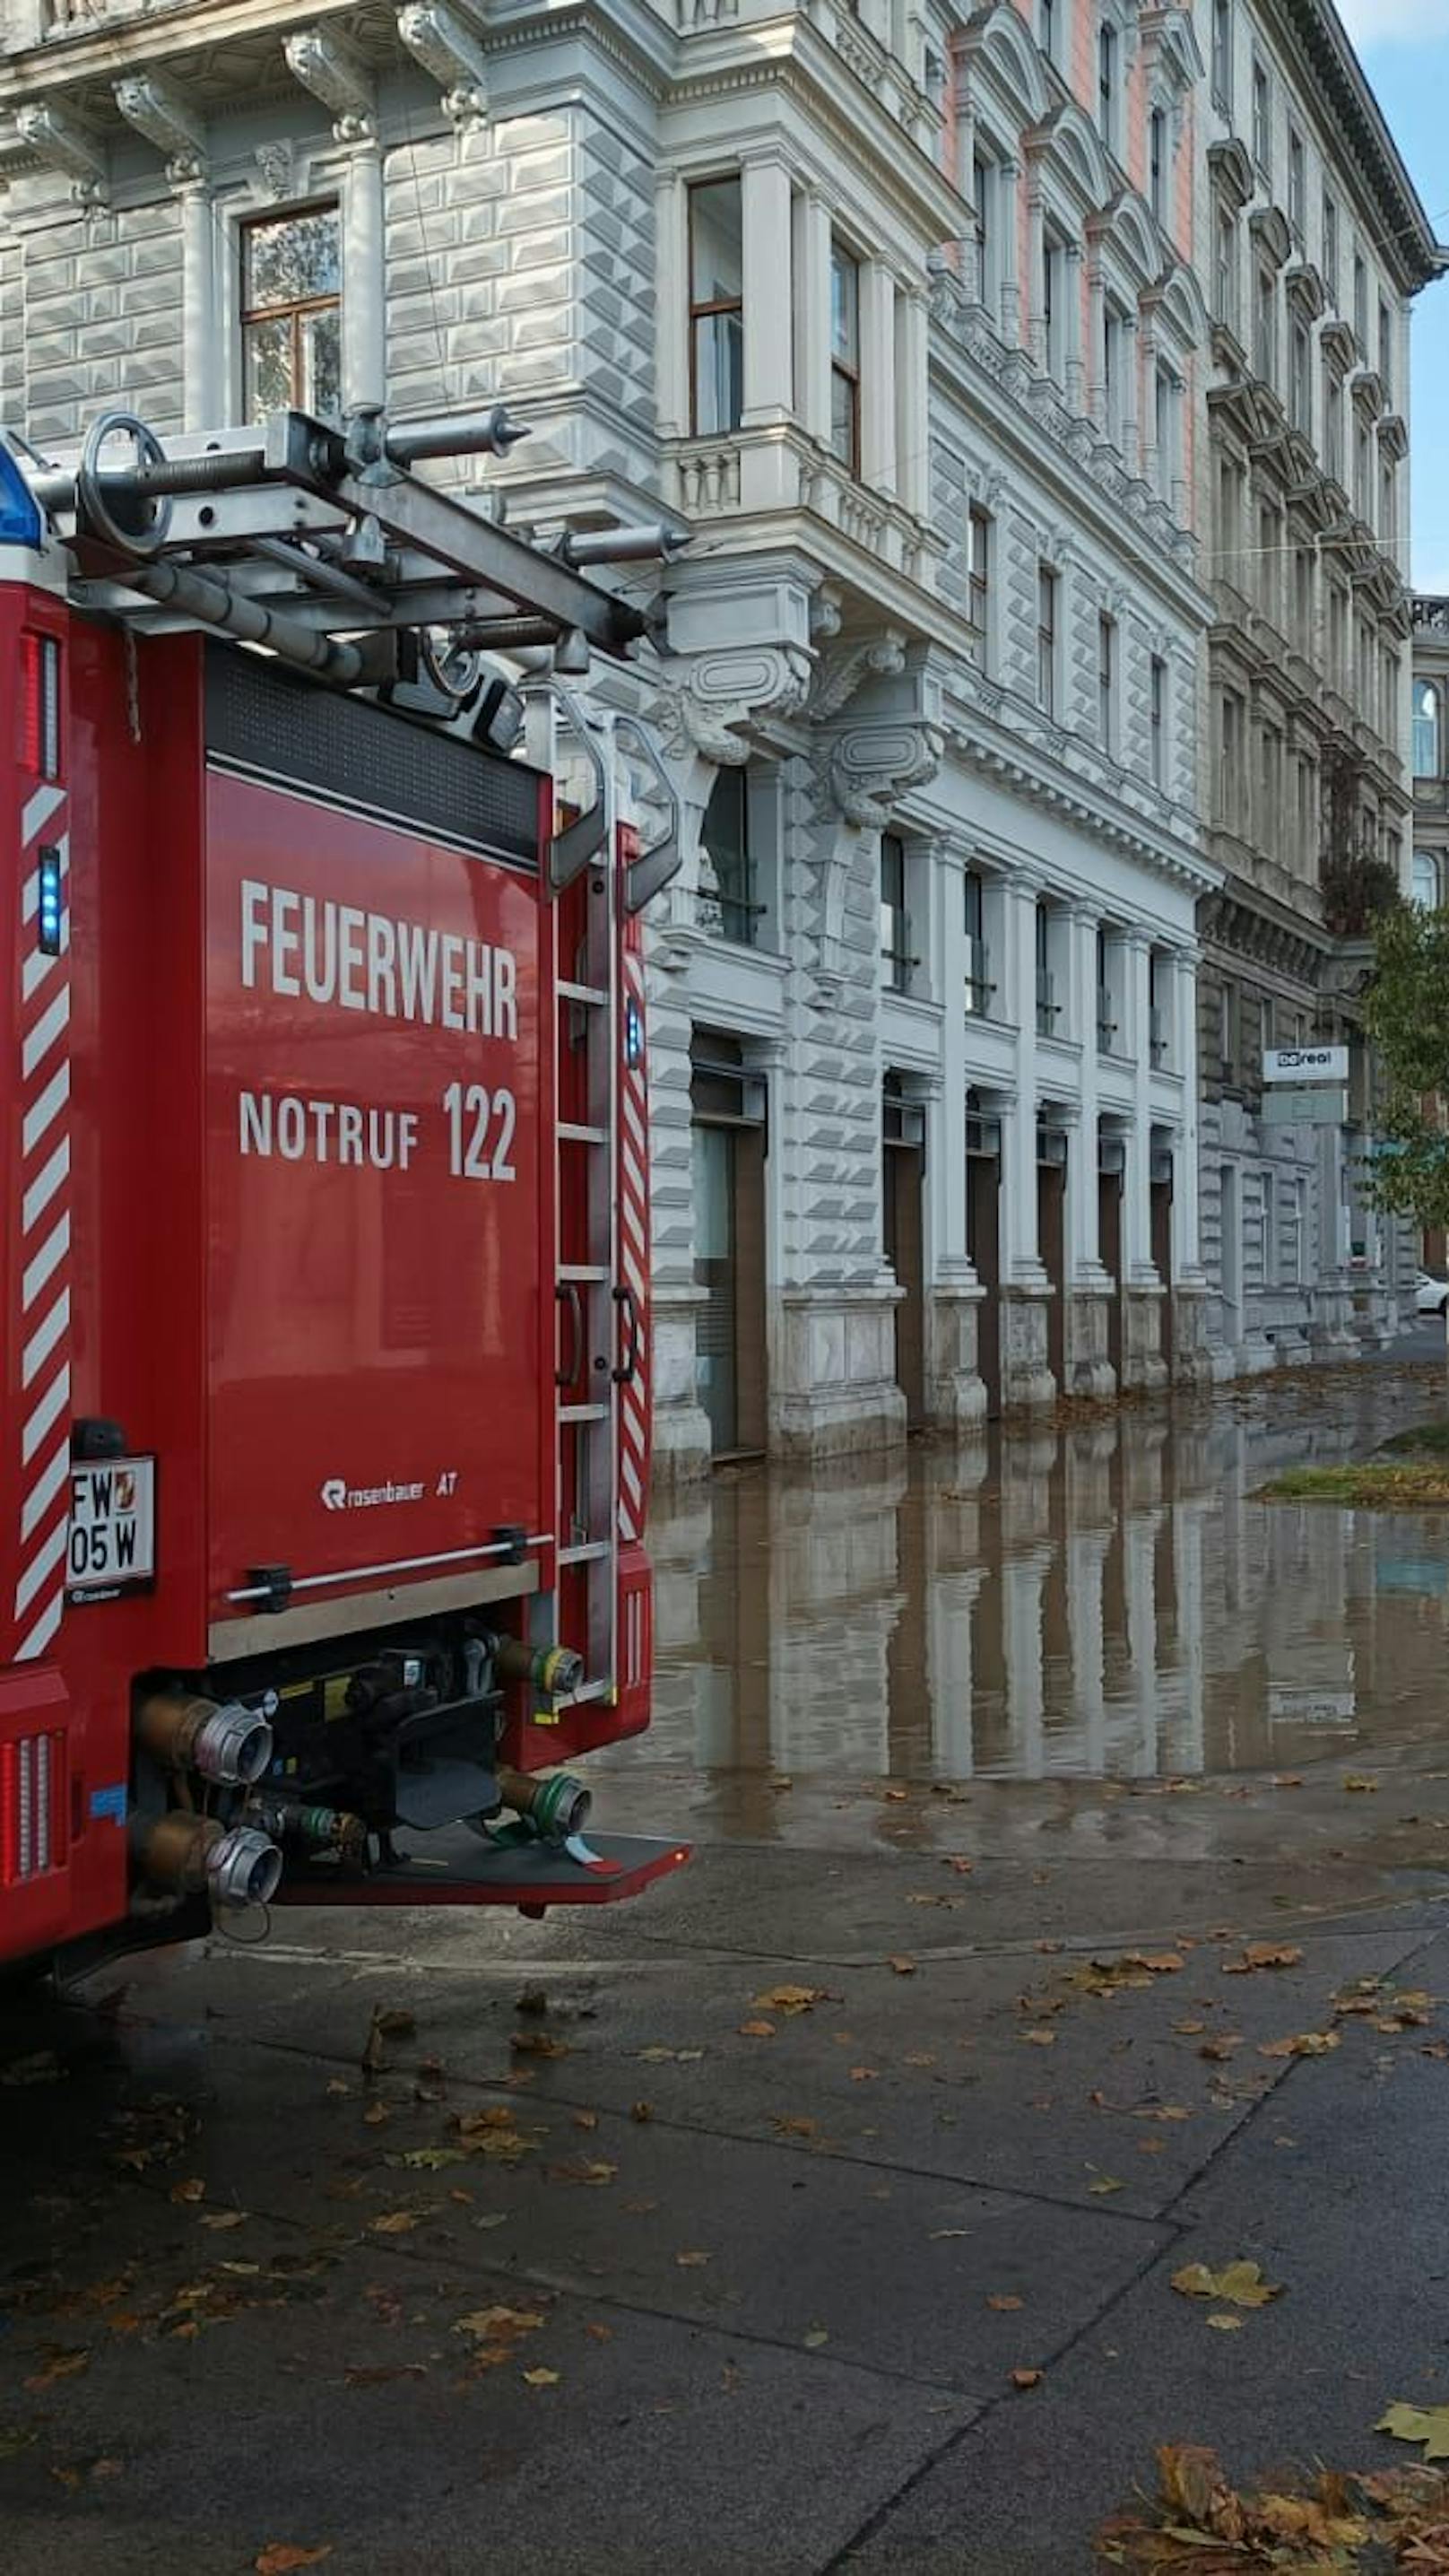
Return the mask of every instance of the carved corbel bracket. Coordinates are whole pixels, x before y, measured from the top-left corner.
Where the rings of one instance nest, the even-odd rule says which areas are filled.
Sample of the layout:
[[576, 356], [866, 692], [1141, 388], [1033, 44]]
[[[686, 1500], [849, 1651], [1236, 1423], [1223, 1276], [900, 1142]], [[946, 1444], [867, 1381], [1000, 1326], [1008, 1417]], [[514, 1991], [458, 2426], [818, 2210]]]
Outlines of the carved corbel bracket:
[[300, 30], [284, 39], [284, 56], [295, 79], [331, 113], [335, 139], [343, 144], [375, 140], [375, 102], [372, 81], [354, 51], [330, 28], [315, 26]]
[[486, 60], [478, 39], [447, 0], [412, 0], [399, 10], [397, 22], [400, 41], [441, 89], [444, 112], [455, 125], [464, 126], [485, 119], [488, 109]]

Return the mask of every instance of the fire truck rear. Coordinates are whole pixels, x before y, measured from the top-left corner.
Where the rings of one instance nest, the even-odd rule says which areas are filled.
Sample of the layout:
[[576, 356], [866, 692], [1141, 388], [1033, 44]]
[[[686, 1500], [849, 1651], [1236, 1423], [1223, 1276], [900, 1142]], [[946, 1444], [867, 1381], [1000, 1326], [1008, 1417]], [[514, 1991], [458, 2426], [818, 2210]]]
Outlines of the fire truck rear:
[[[649, 1445], [645, 1049], [639, 907], [675, 863], [669, 831], [645, 853], [618, 813], [619, 745], [581, 717], [559, 682], [597, 651], [622, 655], [644, 620], [585, 574], [589, 540], [540, 552], [413, 473], [422, 456], [499, 447], [516, 432], [500, 416], [400, 432], [371, 412], [335, 428], [297, 416], [164, 452], [138, 421], [104, 418], [74, 460], [0, 448], [0, 1956], [86, 1959], [272, 1902], [548, 1905], [628, 1896], [687, 1856], [677, 1844], [592, 1834], [572, 1760], [649, 1722], [652, 1599], [642, 1528]], [[506, 755], [517, 723], [549, 767], [568, 711], [593, 789], [561, 808], [547, 767]], [[594, 561], [668, 548], [660, 529], [593, 541]]]

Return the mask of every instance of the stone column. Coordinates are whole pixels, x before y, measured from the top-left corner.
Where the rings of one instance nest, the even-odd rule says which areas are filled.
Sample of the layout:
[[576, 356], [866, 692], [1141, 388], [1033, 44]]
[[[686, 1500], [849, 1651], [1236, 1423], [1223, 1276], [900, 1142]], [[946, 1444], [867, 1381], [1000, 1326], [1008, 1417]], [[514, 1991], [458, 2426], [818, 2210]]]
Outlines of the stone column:
[[383, 402], [386, 390], [383, 166], [380, 145], [371, 134], [353, 146], [347, 170], [344, 207], [342, 330], [342, 384], [344, 406]]
[[1155, 490], [1159, 488], [1160, 463], [1156, 438], [1157, 415], [1155, 374], [1156, 370], [1156, 337], [1150, 324], [1140, 332], [1141, 353], [1138, 378], [1139, 394], [1139, 450], [1141, 475]]
[[1111, 1537], [1107, 1529], [1070, 1527], [1066, 1541], [1067, 1618], [1071, 1661], [1073, 1702], [1082, 1731], [1081, 1751], [1089, 1770], [1099, 1774], [1105, 1765], [1106, 1743], [1104, 1625], [1103, 1599], [1105, 1562]]
[[1075, 416], [1082, 416], [1086, 410], [1086, 376], [1082, 344], [1083, 274], [1084, 249], [1080, 243], [1073, 241], [1067, 245], [1064, 263], [1066, 304], [1064, 343], [1065, 360], [1064, 387], [1068, 407]]
[[1027, 316], [1027, 343], [1033, 364], [1044, 371], [1047, 361], [1047, 332], [1044, 292], [1044, 258], [1045, 224], [1039, 170], [1035, 164], [1029, 164], [1027, 175], [1027, 276], [1025, 282], [1025, 304]]
[[902, 293], [897, 305], [896, 423], [897, 487], [902, 504], [916, 516], [927, 516], [930, 507], [928, 418], [929, 390], [928, 304], [924, 293]]
[[1113, 1292], [1100, 1258], [1099, 1156], [1099, 1099], [1096, 1002], [1097, 940], [1102, 916], [1093, 904], [1077, 903], [1068, 912], [1070, 1026], [1080, 1035], [1079, 1122], [1069, 1153], [1066, 1197], [1067, 1393], [1107, 1399], [1117, 1390], [1109, 1358], [1108, 1299]]
[[1017, 162], [1002, 162], [997, 169], [997, 185], [1000, 241], [1001, 245], [1000, 320], [1001, 335], [1008, 348], [1019, 347], [1022, 335], [1022, 298], [1019, 271], [1018, 229], [1018, 191], [1022, 169]]
[[213, 249], [214, 204], [205, 174], [197, 170], [178, 186], [182, 251], [183, 343], [183, 426], [189, 432], [219, 426], [215, 328], [216, 288]]
[[1004, 1408], [1048, 1406], [1056, 1401], [1057, 1388], [1048, 1363], [1047, 1301], [1052, 1290], [1040, 1257], [1038, 1223], [1037, 1114], [1038, 1061], [1036, 1005], [1035, 919], [1039, 880], [1020, 871], [1005, 883], [1004, 987], [1007, 1017], [1016, 1027], [1016, 1093], [1002, 1117], [1001, 1241], [1002, 1396]]
[[893, 494], [896, 488], [896, 361], [895, 284], [888, 268], [880, 260], [870, 260], [862, 266], [860, 329], [861, 466], [863, 481], [882, 493]]
[[656, 393], [659, 434], [664, 438], [689, 435], [692, 428], [689, 392], [688, 308], [690, 295], [687, 188], [676, 172], [661, 173], [656, 182], [655, 321]]
[[1007, 1718], [1012, 1776], [1024, 1779], [1039, 1779], [1044, 1773], [1042, 1590], [1051, 1559], [1049, 1550], [1041, 1549], [1013, 1557], [1002, 1567], [1003, 1627]]
[[932, 1418], [946, 1428], [961, 1431], [984, 1421], [986, 1392], [977, 1372], [977, 1310], [982, 1295], [967, 1250], [966, 1071], [964, 991], [966, 971], [964, 880], [967, 854], [963, 846], [942, 841], [931, 852], [931, 953], [939, 962], [937, 998], [944, 1003], [939, 1087], [930, 1097], [927, 1190], [929, 1226], [928, 1402]]
[[742, 176], [744, 338], [743, 426], [772, 425], [789, 417], [793, 400], [791, 194], [789, 169], [782, 155], [745, 161]]
[[1124, 1267], [1123, 1374], [1126, 1385], [1156, 1387], [1166, 1382], [1166, 1367], [1161, 1354], [1163, 1284], [1159, 1279], [1152, 1255], [1151, 1156], [1152, 1123], [1150, 1013], [1150, 937], [1135, 926], [1124, 934], [1127, 1043], [1133, 1058], [1133, 1117], [1128, 1136], [1123, 1218]]
[[799, 401], [805, 428], [811, 437], [824, 444], [830, 436], [831, 393], [830, 370], [830, 284], [831, 228], [829, 211], [819, 194], [811, 190], [805, 200], [803, 228], [803, 276], [799, 300], [802, 326]]
[[1106, 302], [1100, 250], [1094, 247], [1088, 258], [1087, 271], [1089, 314], [1089, 338], [1088, 367], [1090, 416], [1099, 433], [1107, 434], [1110, 426], [1108, 418], [1105, 346], [1106, 342]]
[[1136, 477], [1140, 461], [1141, 362], [1137, 315], [1130, 312], [1122, 317], [1122, 363], [1121, 450], [1126, 471]]

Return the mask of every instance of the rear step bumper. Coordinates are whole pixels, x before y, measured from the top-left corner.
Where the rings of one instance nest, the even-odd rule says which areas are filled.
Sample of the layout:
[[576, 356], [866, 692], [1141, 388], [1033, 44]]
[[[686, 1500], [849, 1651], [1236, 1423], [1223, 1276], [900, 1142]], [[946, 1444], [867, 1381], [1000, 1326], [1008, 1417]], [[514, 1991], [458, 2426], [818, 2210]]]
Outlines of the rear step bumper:
[[455, 1832], [395, 1836], [399, 1862], [364, 1873], [325, 1870], [288, 1872], [278, 1893], [278, 1904], [350, 1906], [511, 1905], [531, 1914], [553, 1905], [604, 1905], [631, 1897], [688, 1861], [691, 1847], [653, 1838], [606, 1834], [588, 1835], [577, 1859], [566, 1849], [539, 1841], [493, 1846], [466, 1829]]

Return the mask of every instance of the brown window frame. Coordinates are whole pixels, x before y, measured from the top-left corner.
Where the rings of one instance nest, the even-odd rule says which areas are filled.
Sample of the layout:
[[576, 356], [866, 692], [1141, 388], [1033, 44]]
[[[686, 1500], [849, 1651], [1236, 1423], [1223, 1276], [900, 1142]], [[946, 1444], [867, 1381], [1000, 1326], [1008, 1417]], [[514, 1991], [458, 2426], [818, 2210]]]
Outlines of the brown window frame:
[[336, 217], [339, 271], [342, 257], [342, 223], [340, 199], [323, 195], [315, 200], [246, 216], [239, 226], [240, 317], [243, 406], [246, 410], [248, 332], [257, 324], [287, 320], [290, 324], [291, 377], [295, 407], [302, 408], [305, 370], [302, 324], [315, 314], [336, 312], [340, 337], [343, 315], [343, 286], [331, 294], [256, 306], [246, 302], [249, 272], [248, 244], [251, 234], [324, 214]]
[[[831, 338], [830, 361], [832, 388], [837, 379], [849, 388], [850, 455], [843, 458], [833, 446], [834, 420], [834, 400], [831, 405], [831, 452], [852, 477], [858, 479], [861, 471], [861, 296], [863, 261], [843, 241], [831, 238]], [[855, 360], [853, 365], [837, 353], [834, 338], [834, 275], [837, 262], [848, 263], [855, 276], [854, 315]]]

